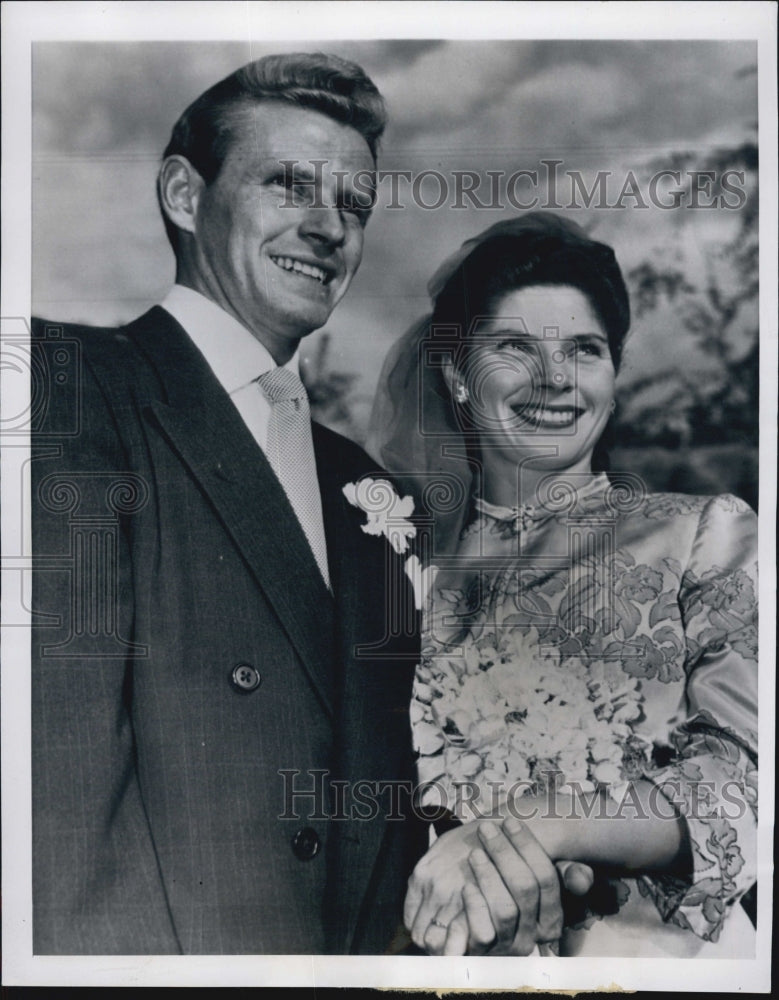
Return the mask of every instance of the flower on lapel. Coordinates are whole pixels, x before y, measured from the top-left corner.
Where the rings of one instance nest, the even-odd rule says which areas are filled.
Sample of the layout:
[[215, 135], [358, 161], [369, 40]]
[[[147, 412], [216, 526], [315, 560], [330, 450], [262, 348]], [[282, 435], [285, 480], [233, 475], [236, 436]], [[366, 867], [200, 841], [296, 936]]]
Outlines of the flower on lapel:
[[343, 492], [349, 503], [367, 513], [367, 522], [361, 526], [364, 532], [371, 535], [384, 535], [389, 541], [396, 553], [401, 554], [407, 551], [410, 539], [416, 536], [416, 527], [408, 520], [413, 512], [413, 500], [410, 495], [401, 499], [390, 483], [386, 480], [366, 478], [356, 483], [348, 483], [343, 488]]

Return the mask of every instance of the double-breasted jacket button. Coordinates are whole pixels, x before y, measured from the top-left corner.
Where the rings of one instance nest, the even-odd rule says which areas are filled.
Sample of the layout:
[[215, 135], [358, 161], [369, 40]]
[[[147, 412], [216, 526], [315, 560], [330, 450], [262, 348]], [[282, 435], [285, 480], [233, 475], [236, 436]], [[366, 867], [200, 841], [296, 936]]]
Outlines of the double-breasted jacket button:
[[310, 827], [304, 827], [296, 832], [292, 838], [292, 846], [293, 852], [299, 860], [304, 861], [313, 859], [319, 852], [321, 848], [321, 841], [316, 831]]
[[241, 693], [250, 693], [258, 688], [261, 683], [261, 677], [259, 673], [251, 664], [245, 663], [239, 663], [234, 668], [231, 674], [231, 683], [235, 690]]

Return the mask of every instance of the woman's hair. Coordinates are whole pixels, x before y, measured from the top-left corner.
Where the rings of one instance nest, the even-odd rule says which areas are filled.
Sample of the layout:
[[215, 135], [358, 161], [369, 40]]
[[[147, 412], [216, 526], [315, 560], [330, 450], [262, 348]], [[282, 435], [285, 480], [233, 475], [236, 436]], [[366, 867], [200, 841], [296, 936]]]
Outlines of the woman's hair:
[[461, 337], [469, 337], [476, 319], [488, 317], [496, 310], [501, 299], [508, 294], [523, 288], [542, 285], [575, 287], [586, 296], [606, 332], [613, 364], [618, 368], [630, 320], [629, 298], [621, 272], [611, 248], [592, 239], [576, 224], [549, 213], [539, 212], [523, 217], [524, 226], [497, 225], [478, 238], [478, 244], [454, 269], [435, 298], [431, 324], [459, 329]]
[[[261, 102], [281, 102], [318, 112], [353, 128], [365, 139], [375, 162], [379, 144], [387, 119], [384, 101], [375, 85], [357, 64], [332, 55], [320, 53], [290, 53], [265, 57], [245, 65], [208, 89], [184, 111], [174, 126], [163, 156], [180, 155], [186, 158], [201, 176], [207, 185], [216, 180], [232, 142], [235, 127], [245, 109]], [[169, 240], [176, 248], [177, 230], [162, 212]]]
[[[374, 404], [366, 447], [404, 488], [422, 500], [436, 523], [435, 551], [454, 551], [460, 531], [468, 519], [473, 476], [473, 434], [462, 409], [453, 402], [443, 374], [442, 358], [463, 359], [469, 338], [479, 320], [488, 318], [504, 296], [520, 288], [542, 285], [575, 287], [585, 295], [605, 329], [615, 370], [619, 365], [630, 320], [629, 298], [612, 248], [590, 238], [579, 225], [550, 212], [533, 212], [497, 224], [467, 242], [445, 261], [428, 284], [434, 310], [414, 324], [392, 348], [384, 364]], [[592, 471], [608, 471], [608, 451], [613, 442], [613, 419], [609, 420], [593, 452]]]

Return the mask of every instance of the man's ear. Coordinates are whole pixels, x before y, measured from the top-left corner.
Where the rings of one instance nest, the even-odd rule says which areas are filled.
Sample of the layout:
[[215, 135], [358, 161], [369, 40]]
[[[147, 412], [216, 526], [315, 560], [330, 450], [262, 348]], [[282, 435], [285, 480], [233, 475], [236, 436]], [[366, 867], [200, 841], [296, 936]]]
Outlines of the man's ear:
[[184, 156], [172, 155], [165, 159], [160, 169], [158, 177], [158, 194], [161, 207], [167, 219], [181, 231], [195, 233], [197, 211], [200, 195], [205, 185], [200, 174]]

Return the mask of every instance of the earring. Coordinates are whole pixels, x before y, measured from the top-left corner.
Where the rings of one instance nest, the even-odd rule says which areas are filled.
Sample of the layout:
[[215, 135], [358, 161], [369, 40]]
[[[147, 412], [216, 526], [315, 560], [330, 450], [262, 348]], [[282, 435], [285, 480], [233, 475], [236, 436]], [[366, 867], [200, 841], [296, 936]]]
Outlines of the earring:
[[455, 399], [458, 404], [463, 404], [468, 401], [469, 395], [467, 387], [462, 384], [458, 384], [455, 391]]
[[612, 399], [610, 406], [610, 411], [613, 415], [616, 409], [616, 401]]

